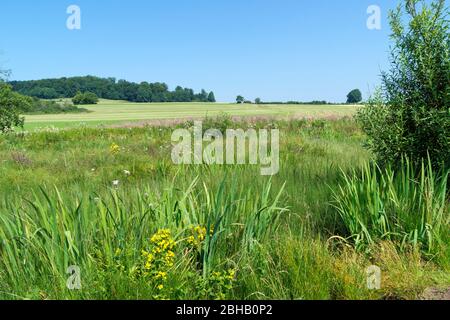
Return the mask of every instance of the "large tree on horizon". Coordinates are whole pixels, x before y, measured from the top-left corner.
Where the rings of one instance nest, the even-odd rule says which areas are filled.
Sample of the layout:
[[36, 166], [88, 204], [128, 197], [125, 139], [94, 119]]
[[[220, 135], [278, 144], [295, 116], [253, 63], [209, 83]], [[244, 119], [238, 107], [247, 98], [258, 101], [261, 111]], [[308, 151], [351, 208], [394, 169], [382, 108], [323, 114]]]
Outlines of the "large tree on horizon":
[[239, 105], [240, 104], [244, 103], [245, 99], [243, 96], [239, 95], [238, 95], [236, 99], [236, 101]]
[[347, 103], [349, 104], [353, 104], [358, 103], [362, 101], [362, 94], [360, 90], [358, 89], [353, 89], [347, 96]]

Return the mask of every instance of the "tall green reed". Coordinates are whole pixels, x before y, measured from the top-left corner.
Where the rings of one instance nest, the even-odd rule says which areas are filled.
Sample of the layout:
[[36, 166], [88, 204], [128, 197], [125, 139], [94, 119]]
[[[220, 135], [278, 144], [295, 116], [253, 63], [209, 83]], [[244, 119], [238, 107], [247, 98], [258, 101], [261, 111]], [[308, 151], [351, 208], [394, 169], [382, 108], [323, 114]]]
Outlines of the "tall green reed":
[[338, 212], [350, 240], [360, 249], [366, 249], [375, 242], [381, 240], [393, 240], [402, 246], [411, 245], [422, 250], [426, 253], [433, 253], [438, 251], [443, 239], [449, 231], [450, 222], [449, 207], [447, 201], [447, 183], [449, 171], [437, 175], [433, 170], [430, 162], [421, 164], [418, 169], [408, 160], [404, 160], [398, 168], [388, 167], [383, 169], [374, 164], [368, 164], [363, 167], [360, 173], [353, 171], [351, 175], [343, 173], [343, 184], [334, 193], [334, 205]]
[[0, 206], [0, 278], [2, 291], [17, 292], [24, 289], [25, 282], [36, 283], [40, 281], [50, 283], [59, 291], [64, 292], [67, 279], [66, 269], [72, 265], [77, 265], [87, 274], [92, 274], [113, 265], [117, 259], [117, 252], [127, 252], [126, 260], [121, 262], [126, 270], [132, 270], [141, 260], [141, 251], [146, 245], [151, 236], [161, 229], [169, 228], [179, 241], [192, 226], [205, 226], [207, 231], [201, 250], [201, 259], [195, 267], [205, 277], [231, 260], [238, 265], [239, 257], [249, 252], [254, 243], [263, 243], [278, 229], [280, 215], [288, 210], [277, 205], [283, 190], [273, 195], [271, 191], [271, 181], [267, 182], [262, 193], [226, 179], [217, 187], [210, 189], [196, 177], [184, 191], [170, 186], [158, 191], [149, 186], [127, 189], [112, 189], [101, 194], [61, 194], [57, 187], [52, 190], [41, 189], [29, 199], [5, 197]]

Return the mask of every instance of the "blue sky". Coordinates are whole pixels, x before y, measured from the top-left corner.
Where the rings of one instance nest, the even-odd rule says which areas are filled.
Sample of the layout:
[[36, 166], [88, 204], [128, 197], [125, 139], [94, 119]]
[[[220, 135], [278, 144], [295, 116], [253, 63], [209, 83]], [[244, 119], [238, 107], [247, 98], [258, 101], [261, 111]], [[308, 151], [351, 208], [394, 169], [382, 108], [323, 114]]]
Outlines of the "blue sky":
[[[165, 82], [172, 88], [177, 85], [200, 89], [214, 90], [218, 101], [233, 101], [239, 93], [252, 100], [258, 96], [266, 101], [295, 100], [309, 101], [317, 99], [342, 102], [351, 89], [360, 88], [365, 97], [379, 82], [380, 71], [388, 67], [389, 30], [386, 13], [397, 4], [392, 0], [156, 0], [0, 0], [0, 63], [3, 68], [12, 69], [12, 80], [22, 80], [81, 75], [92, 75], [121, 78], [131, 81]], [[382, 11], [382, 30], [369, 30], [366, 26], [368, 5], [379, 5]], [[81, 8], [81, 30], [66, 29], [67, 7], [74, 4]]]

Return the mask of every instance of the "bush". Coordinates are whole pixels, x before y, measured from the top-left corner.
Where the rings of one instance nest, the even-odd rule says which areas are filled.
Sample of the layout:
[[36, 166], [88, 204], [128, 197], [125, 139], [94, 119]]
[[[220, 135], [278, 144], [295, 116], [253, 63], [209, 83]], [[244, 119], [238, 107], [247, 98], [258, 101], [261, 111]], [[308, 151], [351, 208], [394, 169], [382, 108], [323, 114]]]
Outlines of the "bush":
[[24, 123], [24, 118], [20, 116], [21, 111], [31, 109], [31, 98], [26, 97], [12, 91], [11, 87], [0, 81], [0, 133], [8, 132], [14, 129], [14, 127], [23, 127]]
[[34, 98], [33, 101], [31, 110], [24, 111], [28, 114], [49, 114], [72, 113], [77, 113], [88, 112], [88, 109], [80, 108], [70, 103], [71, 102], [58, 103], [54, 101], [47, 101]]
[[[435, 0], [430, 6], [420, 0], [407, 0], [405, 6], [406, 14], [408, 18], [406, 26], [401, 23], [405, 20], [401, 7], [390, 14], [390, 22], [392, 30], [393, 47], [391, 59], [391, 70], [382, 74], [382, 88], [356, 116], [368, 138], [368, 146], [375, 154], [380, 164], [399, 162], [405, 154], [414, 162], [418, 163], [430, 156], [434, 168], [450, 168], [450, 61], [449, 56], [450, 40], [449, 23], [446, 19], [449, 13], [445, 6], [445, 0]], [[422, 3], [420, 11], [418, 9], [418, 2]]]
[[83, 93], [79, 92], [72, 100], [72, 102], [76, 105], [82, 105], [97, 104], [99, 100], [96, 94], [89, 92]]

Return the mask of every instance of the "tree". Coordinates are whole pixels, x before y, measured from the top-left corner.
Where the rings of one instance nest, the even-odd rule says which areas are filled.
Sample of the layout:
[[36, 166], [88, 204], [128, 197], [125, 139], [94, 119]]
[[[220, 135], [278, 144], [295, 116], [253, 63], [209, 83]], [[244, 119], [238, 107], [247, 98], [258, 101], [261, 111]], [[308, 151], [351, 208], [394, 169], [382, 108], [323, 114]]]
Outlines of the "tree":
[[203, 89], [202, 88], [200, 95], [200, 101], [205, 102], [209, 101], [208, 100], [208, 93]]
[[404, 155], [409, 156], [413, 162], [420, 162], [429, 157], [434, 167], [445, 170], [450, 167], [450, 62], [449, 54], [450, 46], [450, 34], [448, 16], [449, 12], [445, 5], [445, 0], [433, 0], [429, 6], [425, 1], [413, 0], [404, 0], [403, 5], [391, 12], [389, 18], [392, 31], [392, 40], [391, 67], [390, 71], [382, 73], [382, 87], [366, 106], [359, 111], [356, 118], [368, 138], [368, 146], [375, 154], [380, 163], [395, 163], [400, 161]]
[[23, 128], [24, 122], [24, 118], [20, 116], [21, 110], [27, 110], [31, 109], [31, 98], [23, 96], [13, 91], [10, 85], [8, 85], [1, 80], [0, 81], [0, 133], [5, 133], [11, 131], [16, 127], [20, 127]]
[[146, 82], [142, 82], [139, 86], [138, 90], [137, 97], [138, 102], [152, 102], [152, 92], [150, 84]]
[[72, 100], [72, 102], [76, 105], [82, 105], [97, 104], [99, 100], [97, 96], [93, 93], [89, 92], [84, 93], [78, 92]]
[[238, 95], [236, 99], [236, 101], [239, 105], [240, 104], [244, 103], [245, 99], [243, 96], [239, 95]]
[[358, 89], [353, 89], [347, 96], [347, 103], [350, 104], [354, 104], [358, 103], [362, 101], [362, 94], [360, 90]]
[[215, 103], [216, 101], [215, 97], [214, 92], [211, 91], [208, 95], [208, 99], [207, 97], [208, 102]]
[[260, 98], [256, 98], [255, 100], [255, 104], [261, 104], [261, 102], [262, 102]]

